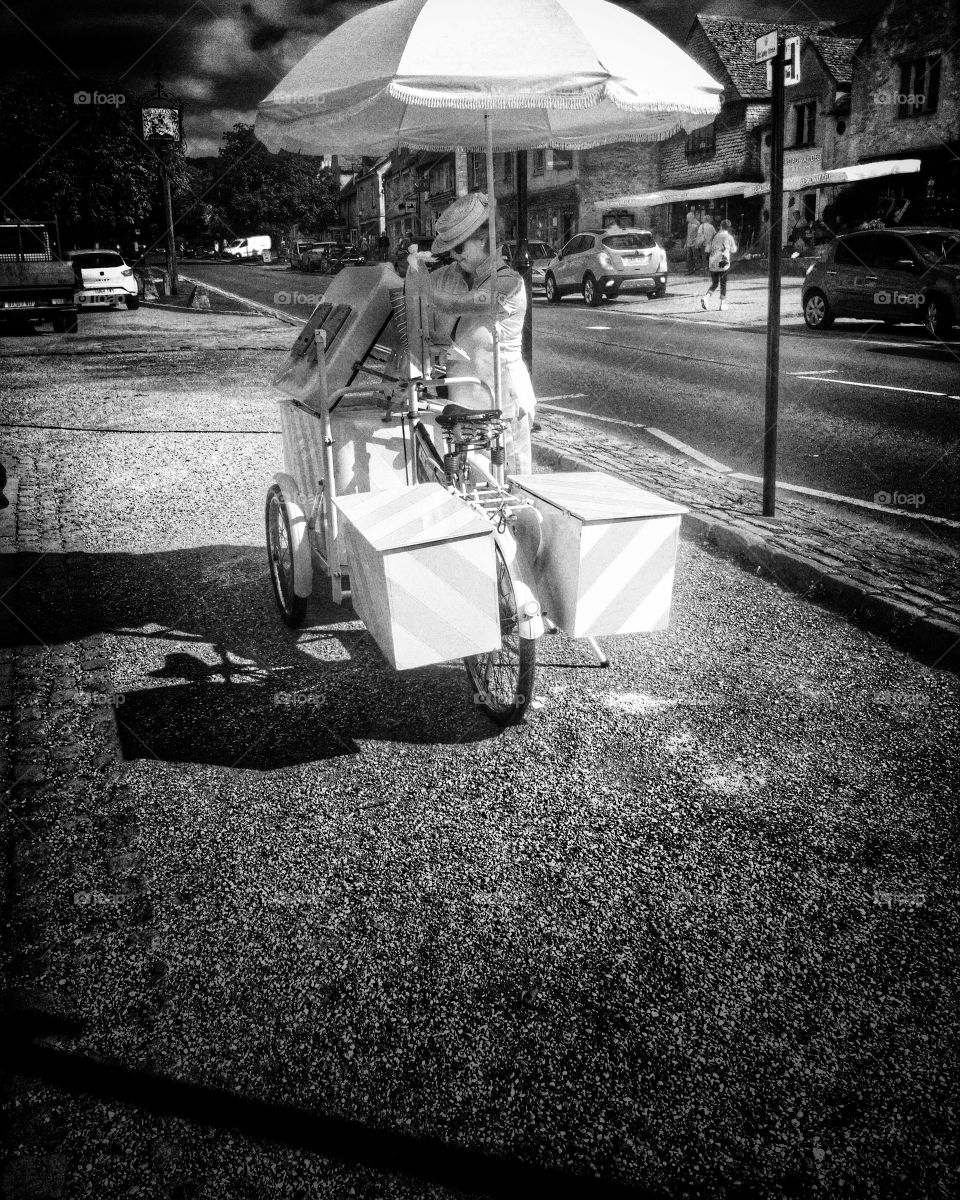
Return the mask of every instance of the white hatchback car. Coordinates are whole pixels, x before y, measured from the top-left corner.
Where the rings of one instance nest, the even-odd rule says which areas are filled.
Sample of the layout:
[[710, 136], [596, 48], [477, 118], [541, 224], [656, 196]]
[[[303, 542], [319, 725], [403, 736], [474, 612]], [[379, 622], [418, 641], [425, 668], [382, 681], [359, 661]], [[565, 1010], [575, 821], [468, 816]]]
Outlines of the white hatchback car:
[[118, 307], [123, 303], [129, 310], [138, 308], [140, 301], [137, 281], [132, 270], [118, 252], [105, 250], [78, 250], [70, 253], [70, 259], [82, 284], [76, 295], [78, 304], [86, 308], [98, 305]]
[[606, 298], [613, 299], [622, 290], [639, 290], [658, 298], [665, 296], [668, 279], [668, 268], [666, 251], [649, 230], [614, 228], [583, 231], [572, 238], [545, 269], [545, 289], [548, 302], [558, 302], [564, 294], [580, 292], [588, 306], [596, 306]]

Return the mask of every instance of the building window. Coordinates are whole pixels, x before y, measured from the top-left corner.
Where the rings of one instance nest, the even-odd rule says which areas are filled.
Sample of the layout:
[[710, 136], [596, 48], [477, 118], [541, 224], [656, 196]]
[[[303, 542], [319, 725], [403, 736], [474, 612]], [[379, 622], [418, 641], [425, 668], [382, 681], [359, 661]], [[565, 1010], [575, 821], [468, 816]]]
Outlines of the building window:
[[514, 152], [508, 152], [503, 155], [502, 162], [502, 174], [503, 182], [507, 184], [512, 184], [514, 173], [514, 163], [515, 157]]
[[545, 174], [545, 150], [535, 150], [533, 156], [533, 161], [532, 172], [534, 176]]
[[431, 169], [429, 177], [429, 189], [431, 194], [441, 194], [454, 189], [453, 164], [448, 157]]
[[938, 105], [941, 64], [941, 56], [931, 54], [900, 62], [900, 93], [898, 97], [898, 117], [908, 117], [935, 112]]
[[487, 182], [486, 161], [485, 153], [471, 153], [468, 157], [468, 189], [473, 191], [486, 189]]
[[552, 153], [552, 166], [553, 170], [561, 170], [572, 169], [573, 163], [573, 153], [569, 150], [562, 150], [554, 149]]
[[688, 157], [710, 155], [715, 152], [715, 122], [690, 132], [686, 138], [685, 153]]
[[815, 100], [793, 105], [794, 133], [793, 147], [813, 146], [816, 140], [816, 123], [817, 105]]

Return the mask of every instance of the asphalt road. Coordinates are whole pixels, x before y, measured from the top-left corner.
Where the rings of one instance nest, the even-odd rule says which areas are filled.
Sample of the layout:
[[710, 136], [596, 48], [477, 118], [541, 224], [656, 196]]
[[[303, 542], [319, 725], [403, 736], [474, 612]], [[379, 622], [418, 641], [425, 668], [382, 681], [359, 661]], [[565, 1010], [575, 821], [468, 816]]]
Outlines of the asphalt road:
[[[334, 606], [321, 583], [298, 634], [278, 622], [263, 552], [263, 496], [282, 455], [269, 373], [286, 349], [269, 321], [144, 310], [92, 316], [67, 353], [48, 359], [5, 345], [23, 516], [65, 531], [67, 550], [14, 569], [12, 602], [36, 646], [29, 672], [39, 699], [27, 725], [68, 761], [83, 749], [93, 689], [114, 705], [117, 755], [58, 775], [45, 809], [57, 823], [32, 858], [29, 923], [11, 929], [24, 947], [13, 983], [83, 1022], [68, 1044], [83, 1078], [73, 1098], [49, 1088], [40, 1096], [64, 1127], [61, 1143], [69, 1196], [386, 1196], [394, 1200], [452, 1200], [453, 1195], [611, 1195], [587, 1185], [593, 1175], [660, 1197], [954, 1195], [957, 1174], [953, 1085], [957, 914], [952, 867], [958, 683], [810, 602], [683, 541], [669, 630], [611, 640], [613, 669], [599, 671], [581, 643], [545, 638], [529, 721], [501, 732], [472, 707], [460, 663], [393, 673], [350, 608]], [[102, 1064], [134, 1073], [132, 1101], [84, 1098]], [[65, 674], [62, 652], [82, 638], [102, 648], [102, 679]], [[566, 1188], [545, 1177], [518, 1184], [522, 1162], [566, 1172]], [[111, 857], [117, 827], [135, 830], [136, 852]], [[46, 702], [83, 688], [59, 725]], [[169, 1107], [155, 1116], [158, 1079]]]
[[[781, 339], [781, 374], [777, 477], [782, 481], [871, 501], [888, 494], [895, 504], [931, 515], [960, 519], [960, 475], [956, 468], [956, 449], [960, 441], [960, 344], [935, 345], [919, 327], [904, 326], [882, 331], [858, 321], [815, 335], [800, 327], [785, 330]], [[538, 296], [534, 303], [534, 383], [539, 396], [563, 396], [562, 405], [654, 427], [741, 472], [762, 474], [765, 338], [763, 328], [733, 328], [698, 320], [691, 300], [691, 314], [656, 317], [649, 302], [624, 297], [593, 310], [572, 296], [554, 308]], [[254, 265], [185, 263], [183, 270], [306, 319], [328, 282], [325, 277]]]

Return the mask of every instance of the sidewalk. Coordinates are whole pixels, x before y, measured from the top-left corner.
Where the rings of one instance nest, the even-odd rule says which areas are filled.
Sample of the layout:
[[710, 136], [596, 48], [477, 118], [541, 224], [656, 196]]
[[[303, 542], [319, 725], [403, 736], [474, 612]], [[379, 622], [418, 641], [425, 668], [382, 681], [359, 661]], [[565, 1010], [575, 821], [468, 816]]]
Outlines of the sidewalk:
[[[459, 663], [402, 675], [388, 669], [357, 620], [318, 594], [300, 637], [277, 621], [263, 551], [263, 494], [281, 454], [270, 383], [295, 334], [275, 319], [155, 308], [104, 315], [74, 337], [0, 338], [14, 422], [11, 507], [0, 514], [2, 593], [18, 587], [17, 624], [0, 654], [0, 775], [6, 788], [5, 1018], [14, 1040], [4, 1103], [10, 1156], [0, 1164], [0, 1192], [10, 1200], [350, 1196], [363, 1200], [449, 1200], [459, 1195], [587, 1200], [954, 1194], [950, 979], [957, 924], [950, 832], [958, 683], [756, 575], [758, 561], [790, 588], [820, 552], [863, 598], [853, 559], [890, 553], [891, 589], [911, 582], [915, 559], [956, 599], [947, 546], [808, 504], [785, 500], [775, 533], [756, 519], [757, 493], [644, 443], [640, 432], [544, 410], [537, 454], [540, 469], [603, 468], [689, 504], [670, 629], [621, 642], [621, 661], [603, 671], [570, 639], [543, 638], [535, 719], [501, 732], [470, 708]], [[749, 573], [696, 544], [697, 536], [738, 557]]]

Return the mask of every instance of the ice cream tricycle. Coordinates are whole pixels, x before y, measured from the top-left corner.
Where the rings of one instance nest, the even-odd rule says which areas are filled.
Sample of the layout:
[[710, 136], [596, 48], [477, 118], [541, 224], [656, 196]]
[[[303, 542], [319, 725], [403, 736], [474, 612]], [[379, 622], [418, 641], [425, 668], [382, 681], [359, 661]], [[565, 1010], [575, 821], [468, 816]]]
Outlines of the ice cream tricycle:
[[[455, 339], [439, 334], [426, 273], [409, 272], [404, 282], [389, 264], [344, 269], [334, 280], [299, 336], [279, 377], [284, 470], [276, 474], [266, 500], [266, 533], [270, 574], [280, 615], [292, 627], [302, 622], [318, 576], [327, 576], [335, 603], [350, 602], [392, 667], [405, 670], [463, 658], [473, 702], [502, 725], [520, 719], [534, 698], [537, 640], [556, 630], [588, 642], [600, 665], [610, 665], [597, 637], [662, 629], [669, 623], [681, 507], [607, 474], [590, 471], [506, 475], [504, 421], [491, 396], [488, 408], [459, 405], [448, 365], [457, 352]], [[459, 375], [455, 384], [482, 386], [480, 379]]]

